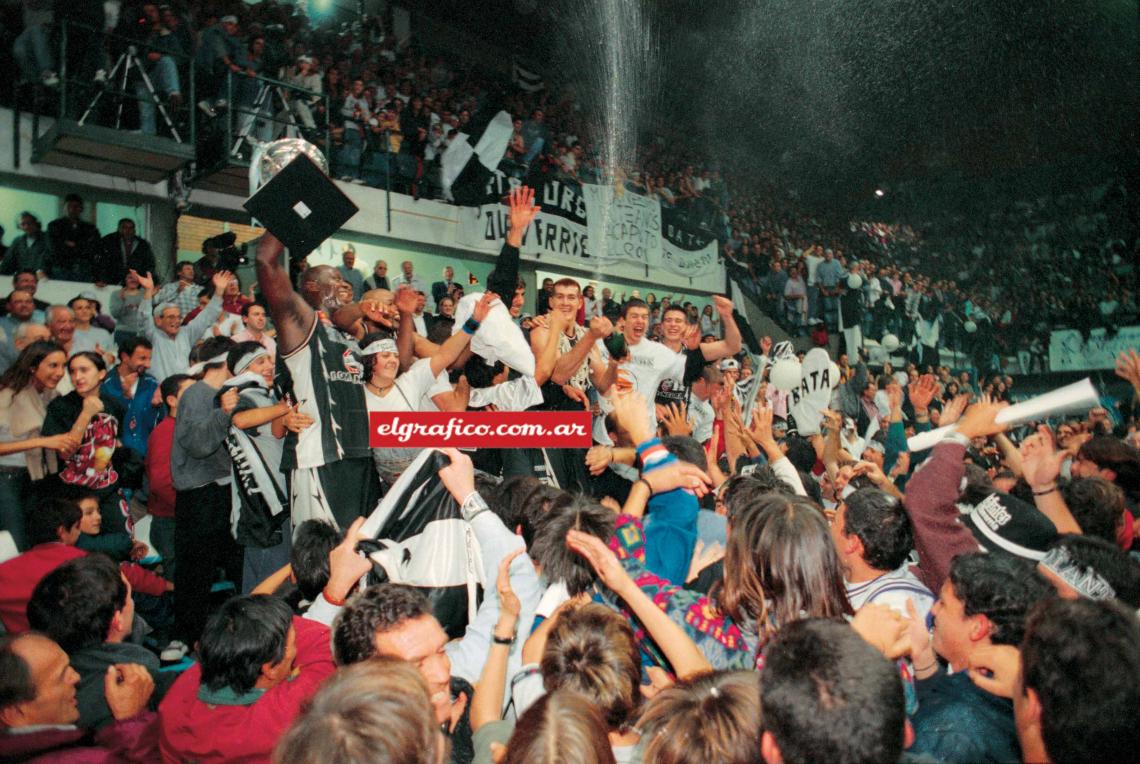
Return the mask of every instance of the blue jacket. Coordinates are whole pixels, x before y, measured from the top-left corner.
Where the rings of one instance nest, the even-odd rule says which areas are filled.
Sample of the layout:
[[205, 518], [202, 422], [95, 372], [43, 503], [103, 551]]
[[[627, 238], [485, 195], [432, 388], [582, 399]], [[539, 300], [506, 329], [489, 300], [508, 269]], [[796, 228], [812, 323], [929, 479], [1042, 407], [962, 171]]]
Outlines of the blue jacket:
[[940, 673], [916, 683], [918, 710], [912, 719], [916, 741], [909, 753], [929, 755], [947, 764], [976, 764], [1004, 762], [1019, 763], [1021, 759], [1011, 701], [977, 688], [965, 671], [954, 674]]
[[120, 375], [113, 370], [108, 375], [101, 388], [102, 393], [120, 402], [126, 410], [126, 415], [120, 425], [120, 437], [124, 445], [144, 455], [150, 434], [163, 416], [163, 406], [152, 406], [151, 402], [160, 383], [150, 374], [141, 374], [133, 398], [128, 398], [123, 389]]
[[[691, 492], [680, 489], [654, 495], [650, 500], [647, 508], [648, 514], [645, 529], [645, 564], [649, 571], [677, 586], [685, 586], [697, 535], [698, 500]], [[645, 466], [646, 473], [663, 468], [678, 461], [674, 455], [668, 454], [663, 458], [655, 459]], [[653, 446], [661, 446], [661, 441], [655, 438], [638, 446], [638, 455], [644, 459], [645, 452]]]

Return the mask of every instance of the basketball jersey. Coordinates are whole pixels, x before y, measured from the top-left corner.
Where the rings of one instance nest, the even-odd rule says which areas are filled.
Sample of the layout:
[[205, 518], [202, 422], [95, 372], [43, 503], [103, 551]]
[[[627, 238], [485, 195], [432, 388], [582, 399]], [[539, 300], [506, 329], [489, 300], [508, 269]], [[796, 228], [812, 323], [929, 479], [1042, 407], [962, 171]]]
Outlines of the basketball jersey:
[[313, 418], [314, 424], [297, 434], [287, 433], [282, 469], [306, 469], [320, 467], [339, 460], [370, 457], [368, 418], [363, 382], [364, 367], [355, 349], [334, 327], [326, 325], [315, 316], [305, 342], [290, 353], [279, 356], [277, 367], [277, 385], [282, 394], [291, 394], [294, 403], [301, 403], [299, 411]]

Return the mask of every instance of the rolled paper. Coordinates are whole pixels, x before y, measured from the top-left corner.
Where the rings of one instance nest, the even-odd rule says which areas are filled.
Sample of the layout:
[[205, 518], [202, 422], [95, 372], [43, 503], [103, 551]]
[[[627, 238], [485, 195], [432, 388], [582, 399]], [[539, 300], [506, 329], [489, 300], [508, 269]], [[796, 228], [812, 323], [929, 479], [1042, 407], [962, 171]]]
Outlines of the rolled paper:
[[[998, 423], [1009, 424], [1017, 424], [1027, 421], [1036, 420], [1058, 415], [1086, 411], [1099, 405], [1101, 400], [1089, 377], [1079, 381], [1010, 406], [999, 412], [995, 419]], [[948, 425], [937, 429], [917, 434], [908, 439], [907, 444], [908, 450], [912, 452], [927, 450], [940, 442], [956, 430], [956, 425]]]

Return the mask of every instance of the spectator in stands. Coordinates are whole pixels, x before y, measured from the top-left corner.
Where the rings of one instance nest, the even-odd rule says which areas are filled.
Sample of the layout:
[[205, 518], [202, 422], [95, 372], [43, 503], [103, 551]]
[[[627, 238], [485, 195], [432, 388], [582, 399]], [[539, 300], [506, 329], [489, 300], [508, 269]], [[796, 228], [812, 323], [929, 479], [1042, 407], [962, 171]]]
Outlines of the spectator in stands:
[[[312, 95], [295, 92], [290, 93], [288, 106], [293, 116], [302, 127], [308, 130], [315, 130], [317, 126], [312, 112], [323, 102], [321, 97], [323, 93], [321, 74], [317, 70], [313, 58], [307, 55], [301, 55], [296, 60], [296, 65], [294, 70], [287, 80], [290, 85], [303, 90], [309, 91]], [[279, 120], [283, 118], [282, 114], [278, 116]]]
[[[404, 661], [376, 658], [369, 661], [342, 669], [326, 682], [278, 745], [274, 759], [279, 764], [305, 764], [316, 761], [330, 761], [342, 756], [355, 760], [398, 762], [405, 764], [442, 764], [447, 758], [448, 744], [441, 731], [429, 698], [427, 685], [414, 667]], [[353, 725], [344, 724], [344, 719], [353, 719]]]
[[364, 131], [371, 116], [370, 106], [365, 97], [364, 81], [355, 78], [352, 83], [350, 91], [345, 97], [339, 113], [343, 120], [343, 145], [336, 162], [342, 180], [360, 182], [360, 168], [364, 145]]
[[115, 721], [91, 737], [90, 731], [74, 726], [79, 717], [76, 687], [80, 676], [69, 664], [69, 656], [49, 638], [38, 634], [28, 634], [0, 641], [0, 758], [16, 761], [122, 761], [134, 764], [153, 762], [158, 755], [155, 715], [146, 710], [155, 686], [148, 672], [137, 664], [119, 664], [103, 676], [102, 691]]
[[40, 433], [47, 404], [56, 394], [56, 388], [66, 373], [66, 355], [56, 344], [38, 340], [22, 351], [16, 362], [0, 376], [0, 460], [0, 529], [10, 532], [18, 550], [27, 550], [29, 543], [25, 527], [26, 506], [31, 497], [32, 482], [45, 478], [48, 460], [55, 461], [60, 453], [67, 453], [77, 447], [79, 439], [70, 433], [45, 438]]
[[50, 277], [57, 280], [67, 280], [88, 283], [92, 282], [94, 274], [92, 266], [98, 258], [100, 243], [98, 228], [81, 218], [84, 207], [83, 199], [77, 194], [67, 194], [65, 201], [65, 216], [52, 221], [48, 227], [48, 239], [50, 250], [50, 257], [45, 270]]
[[105, 677], [116, 665], [133, 664], [145, 669], [156, 690], [148, 705], [153, 708], [162, 697], [174, 676], [160, 674], [158, 657], [144, 646], [128, 642], [134, 626], [135, 609], [130, 585], [116, 564], [104, 554], [90, 554], [66, 562], [49, 573], [38, 583], [26, 608], [31, 628], [53, 640], [68, 654], [71, 666], [79, 675], [77, 698], [80, 727], [99, 730], [113, 723], [116, 717], [104, 693]]
[[[35, 298], [39, 281], [36, 271], [25, 269], [16, 272], [13, 277], [12, 286], [13, 291], [23, 291], [32, 295], [34, 307], [33, 320], [37, 323], [44, 323], [46, 319], [46, 312], [51, 304]], [[0, 316], [8, 315], [7, 304], [0, 304]]]
[[375, 264], [373, 273], [364, 283], [365, 290], [386, 289], [391, 289], [387, 275], [388, 263], [383, 260], [378, 260]]
[[396, 278], [393, 286], [393, 290], [399, 289], [401, 286], [405, 286], [415, 291], [426, 295], [429, 291], [427, 287], [421, 279], [413, 273], [413, 263], [409, 260], [405, 260], [401, 265], [401, 274]]
[[168, 302], [156, 304], [154, 280], [150, 277], [135, 273], [148, 299], [144, 305], [153, 312], [153, 321], [144, 324], [145, 334], [153, 344], [152, 363], [153, 376], [160, 382], [169, 376], [186, 372], [189, 366], [188, 358], [190, 350], [196, 342], [218, 318], [222, 312], [222, 293], [232, 277], [229, 272], [220, 271], [213, 276], [214, 295], [204, 309], [189, 323], [183, 326], [181, 309], [177, 304]]
[[521, 132], [526, 148], [526, 152], [522, 159], [522, 163], [528, 166], [543, 150], [552, 148], [550, 131], [545, 123], [545, 113], [543, 109], [535, 109], [528, 120], [523, 126]]
[[1077, 478], [1092, 477], [1100, 477], [1115, 484], [1123, 490], [1127, 498], [1134, 503], [1140, 498], [1140, 452], [1122, 441], [1109, 436], [1097, 436], [1082, 445], [1072, 463], [1072, 475]]
[[51, 43], [54, 0], [26, 0], [23, 4], [23, 30], [16, 38], [13, 44], [12, 53], [19, 67], [23, 82], [55, 87], [59, 83]]
[[449, 295], [454, 285], [454, 268], [449, 265], [444, 267], [442, 275], [442, 280], [433, 283], [431, 289], [432, 300], [433, 308], [437, 309], [441, 301], [444, 297]]
[[[123, 283], [124, 279], [131, 270], [144, 274], [155, 272], [156, 261], [151, 246], [146, 240], [136, 236], [136, 227], [134, 221], [124, 218], [119, 221], [117, 231], [104, 237], [101, 241], [98, 257], [93, 265], [95, 286], [101, 287], [111, 284]], [[154, 5], [148, 5], [152, 10]]]
[[210, 118], [216, 115], [216, 110], [226, 108], [228, 104], [225, 90], [227, 73], [237, 74], [242, 72], [243, 45], [237, 37], [238, 19], [233, 15], [224, 15], [216, 22], [202, 30], [194, 62], [197, 74], [195, 84], [202, 99], [198, 103], [199, 109]]
[[123, 280], [123, 287], [112, 294], [111, 303], [111, 316], [117, 322], [113, 338], [113, 344], [120, 347], [128, 338], [145, 335], [145, 322], [152, 321], [148, 309], [144, 308], [145, 292], [141, 287], [136, 272], [131, 271], [126, 274]]
[[118, 347], [118, 363], [102, 385], [102, 393], [117, 401], [124, 409], [121, 439], [123, 446], [133, 449], [141, 458], [147, 451], [147, 442], [162, 413], [158, 380], [148, 373], [151, 362], [153, 346], [145, 337], [132, 337]]
[[234, 597], [211, 616], [203, 631], [198, 652], [199, 660], [177, 679], [159, 708], [161, 736], [160, 743], [163, 759], [203, 761], [268, 760], [273, 749], [321, 684], [335, 669], [330, 652], [328, 629], [321, 624], [293, 616], [287, 604], [269, 595]]
[[72, 355], [82, 351], [92, 351], [101, 355], [109, 367], [115, 362], [113, 337], [110, 332], [95, 323], [95, 318], [101, 314], [101, 305], [94, 292], [86, 291], [69, 301], [68, 307], [72, 312], [75, 326], [73, 334], [73, 340], [69, 350]]
[[[198, 296], [202, 288], [196, 281], [196, 272], [194, 263], [187, 261], [179, 261], [175, 267], [175, 279], [159, 288], [154, 297], [155, 304], [172, 303], [177, 306], [181, 314], [185, 315], [198, 306]], [[135, 276], [144, 276], [153, 278], [153, 273], [138, 271]]]
[[913, 735], [906, 717], [904, 695], [897, 669], [846, 624], [828, 620], [808, 619], [788, 624], [774, 639], [767, 650], [764, 669], [760, 675], [760, 750], [765, 763], [831, 761], [846, 764], [874, 764], [898, 761]]
[[107, 365], [102, 356], [92, 351], [80, 351], [68, 358], [68, 368], [73, 390], [48, 404], [42, 429], [45, 435], [70, 433], [79, 439], [79, 446], [63, 460], [54, 472], [54, 479], [66, 484], [85, 487], [97, 493], [105, 528], [110, 532], [120, 533], [126, 531], [128, 508], [119, 488], [120, 475], [113, 462], [113, 455], [123, 431], [121, 426], [125, 416], [125, 409], [118, 401], [102, 393], [101, 385], [107, 374]]
[[166, 416], [155, 426], [148, 440], [145, 456], [145, 466], [148, 483], [148, 495], [147, 510], [152, 519], [151, 524], [150, 541], [156, 552], [161, 556], [164, 574], [170, 580], [175, 580], [176, 563], [174, 538], [176, 494], [171, 475], [171, 455], [179, 401], [183, 392], [194, 382], [194, 378], [179, 374], [167, 377], [160, 385], [160, 395], [166, 408]]
[[[164, 26], [157, 5], [153, 3], [144, 3], [140, 11], [147, 28], [140, 48], [148, 76], [156, 92], [152, 95], [141, 78], [135, 81], [135, 94], [139, 102], [140, 124], [143, 134], [154, 136], [157, 132], [155, 114], [157, 97], [164, 96], [168, 115], [172, 120], [181, 106], [182, 98], [177, 55], [186, 55], [191, 52], [182, 48], [182, 40]], [[143, 273], [154, 269], [135, 268]], [[109, 283], [118, 283], [121, 279], [111, 279]]]
[[[1034, 572], [1032, 563], [1003, 554], [976, 553], [955, 557], [933, 612], [934, 628], [932, 640], [925, 637], [925, 628], [916, 621], [911, 633], [919, 708], [913, 719], [916, 738], [913, 750], [949, 762], [974, 762], [982, 760], [1020, 760], [1012, 703], [975, 686], [967, 673], [973, 655], [990, 645], [1015, 645], [1021, 642], [1030, 610], [1052, 592], [1047, 583]], [[952, 674], [942, 668], [936, 655], [947, 662]]]
[[18, 226], [23, 233], [15, 238], [0, 262], [0, 275], [12, 275], [26, 270], [32, 272], [37, 278], [46, 275], [47, 265], [50, 259], [50, 251], [47, 237], [43, 234], [40, 222], [36, 216], [29, 212], [21, 212]]
[[252, 341], [257, 342], [263, 346], [273, 357], [277, 357], [277, 348], [275, 340], [266, 333], [267, 317], [265, 307], [255, 302], [249, 302], [242, 307], [241, 314], [243, 328], [232, 335], [231, 339], [236, 343]]
[[337, 267], [337, 269], [345, 280], [353, 288], [353, 297], [354, 301], [359, 301], [364, 290], [364, 279], [360, 272], [355, 269], [356, 253], [352, 245], [345, 245], [342, 254], [342, 265]]
[[26, 520], [28, 551], [0, 564], [0, 619], [7, 634], [21, 633], [28, 630], [27, 604], [36, 586], [43, 577], [63, 563], [86, 554], [74, 545], [79, 538], [81, 512], [73, 502], [58, 498], [48, 498], [38, 501], [34, 512], [28, 513]]
[[15, 342], [17, 334], [24, 326], [35, 324], [34, 316], [35, 310], [33, 299], [30, 293], [23, 291], [17, 290], [10, 293], [7, 302], [8, 309], [6, 315], [0, 318], [0, 369], [7, 369], [15, 360], [19, 352]]

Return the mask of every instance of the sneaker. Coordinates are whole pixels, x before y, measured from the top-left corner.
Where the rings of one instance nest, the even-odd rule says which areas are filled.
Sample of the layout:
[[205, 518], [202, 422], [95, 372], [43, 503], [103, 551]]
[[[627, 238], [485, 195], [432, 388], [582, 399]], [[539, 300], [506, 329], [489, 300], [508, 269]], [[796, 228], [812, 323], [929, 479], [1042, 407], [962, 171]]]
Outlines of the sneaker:
[[160, 660], [165, 663], [172, 663], [182, 660], [188, 653], [188, 648], [183, 642], [176, 640], [172, 640], [160, 653]]
[[52, 70], [42, 72], [42, 85], [49, 87], [56, 87], [59, 83], [58, 75]]
[[366, 185], [366, 181], [364, 179], [358, 178], [351, 178], [349, 182], [360, 185]]
[[96, 83], [101, 84], [106, 82], [106, 76], [107, 74], [105, 69], [99, 68], [95, 73], [92, 80]]
[[208, 117], [212, 118], [218, 116], [207, 99], [197, 102], [197, 107]]

